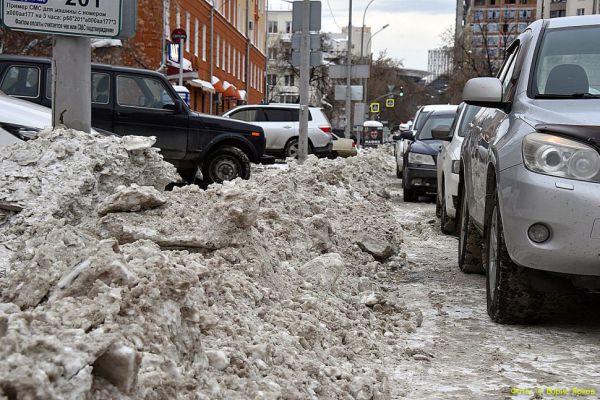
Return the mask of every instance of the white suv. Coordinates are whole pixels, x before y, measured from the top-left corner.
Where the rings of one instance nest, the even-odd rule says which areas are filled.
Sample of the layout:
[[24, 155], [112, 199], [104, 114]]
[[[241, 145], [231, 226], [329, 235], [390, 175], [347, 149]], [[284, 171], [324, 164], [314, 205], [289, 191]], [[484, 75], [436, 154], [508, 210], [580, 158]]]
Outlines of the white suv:
[[[266, 139], [266, 152], [274, 156], [297, 157], [298, 151], [299, 125], [299, 112], [300, 106], [296, 104], [271, 104], [265, 105], [247, 105], [237, 107], [225, 113], [224, 117], [245, 121], [263, 127]], [[326, 155], [330, 153], [332, 148], [332, 126], [321, 109], [316, 107], [309, 107], [309, 153], [317, 155]]]

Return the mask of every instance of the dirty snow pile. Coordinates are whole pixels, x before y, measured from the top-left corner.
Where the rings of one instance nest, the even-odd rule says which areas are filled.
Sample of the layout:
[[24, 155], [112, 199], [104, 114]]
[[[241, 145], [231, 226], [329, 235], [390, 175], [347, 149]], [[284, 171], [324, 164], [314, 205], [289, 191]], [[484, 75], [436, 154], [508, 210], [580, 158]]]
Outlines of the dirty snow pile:
[[420, 326], [423, 315], [398, 300], [401, 288], [386, 286], [385, 277], [403, 266], [402, 232], [394, 220], [384, 178], [391, 158], [384, 150], [372, 151], [348, 160], [310, 160], [301, 167], [292, 162], [287, 169], [256, 168], [251, 180], [215, 185], [204, 191], [192, 185], [164, 193], [163, 188], [177, 177], [173, 166], [162, 161], [150, 138], [96, 137], [72, 131], [45, 132], [36, 141], [0, 149], [0, 378], [0, 398], [21, 399], [389, 399], [388, 377], [381, 361], [388, 350]]

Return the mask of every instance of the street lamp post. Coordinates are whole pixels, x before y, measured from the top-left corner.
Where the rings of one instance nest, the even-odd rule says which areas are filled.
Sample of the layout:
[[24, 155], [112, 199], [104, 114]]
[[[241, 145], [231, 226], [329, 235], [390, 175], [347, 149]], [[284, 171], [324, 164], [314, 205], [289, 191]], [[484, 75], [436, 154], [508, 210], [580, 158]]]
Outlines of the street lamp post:
[[[367, 5], [363, 14], [362, 26], [361, 35], [361, 53], [360, 51], [361, 57], [361, 62], [364, 55], [364, 38], [365, 24], [366, 14], [369, 7], [375, 0], [371, 0]], [[368, 44], [366, 47], [367, 47], [368, 50]]]
[[[363, 94], [363, 103], [366, 103], [367, 98], [368, 84], [368, 79], [365, 79], [364, 89]], [[371, 36], [367, 44], [367, 48], [368, 48], [374, 36], [375, 36], [382, 31], [388, 27], [389, 27], [389, 24], [386, 24], [379, 30], [372, 35]], [[371, 57], [369, 54], [369, 66], [371, 63]]]

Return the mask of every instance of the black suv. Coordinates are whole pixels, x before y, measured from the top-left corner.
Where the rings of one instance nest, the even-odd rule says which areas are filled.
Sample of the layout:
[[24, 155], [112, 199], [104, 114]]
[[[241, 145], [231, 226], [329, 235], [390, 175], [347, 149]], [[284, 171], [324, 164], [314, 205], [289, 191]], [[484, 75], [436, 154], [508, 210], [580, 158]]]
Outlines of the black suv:
[[[257, 126], [225, 118], [216, 117], [191, 111], [162, 74], [148, 70], [92, 64], [92, 124], [94, 128], [109, 131], [121, 135], [156, 136], [157, 140], [156, 146], [160, 148], [165, 160], [175, 165], [183, 179], [192, 183], [201, 170], [204, 183], [221, 182], [239, 177], [246, 179], [250, 177], [250, 163], [271, 163], [272, 159], [264, 155], [266, 143], [263, 129]], [[6, 55], [0, 55], [0, 90], [6, 94], [49, 107], [51, 106], [51, 63], [49, 59]]]

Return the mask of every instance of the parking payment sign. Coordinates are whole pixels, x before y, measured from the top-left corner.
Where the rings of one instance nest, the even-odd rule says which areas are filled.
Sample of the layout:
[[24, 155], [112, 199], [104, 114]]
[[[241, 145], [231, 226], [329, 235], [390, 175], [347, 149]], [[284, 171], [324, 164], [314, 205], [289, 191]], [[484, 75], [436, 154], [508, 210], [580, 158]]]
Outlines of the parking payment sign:
[[121, 29], [121, 14], [122, 0], [2, 0], [2, 23], [7, 27], [15, 30], [77, 36], [107, 37], [111, 38], [119, 36]]

